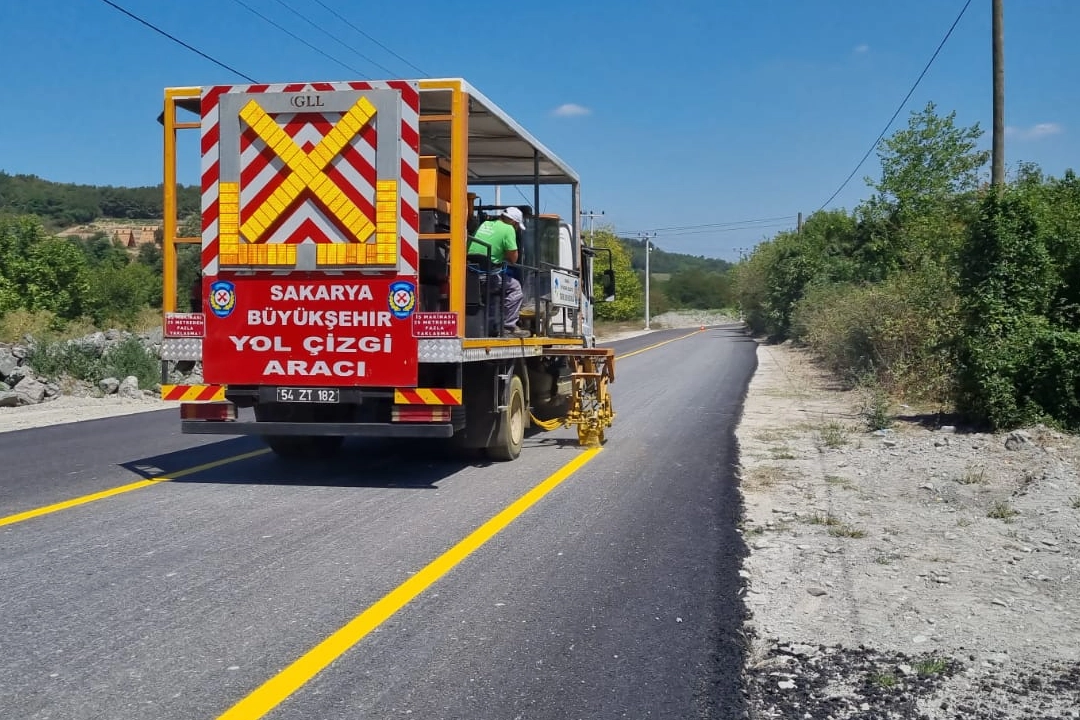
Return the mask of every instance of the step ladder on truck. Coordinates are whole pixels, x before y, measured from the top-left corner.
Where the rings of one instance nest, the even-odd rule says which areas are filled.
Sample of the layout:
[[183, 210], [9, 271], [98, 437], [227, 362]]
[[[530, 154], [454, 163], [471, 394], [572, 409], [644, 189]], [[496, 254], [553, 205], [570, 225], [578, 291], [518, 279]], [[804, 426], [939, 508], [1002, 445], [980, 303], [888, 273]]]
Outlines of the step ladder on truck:
[[[276, 454], [287, 457], [325, 456], [337, 450], [345, 437], [448, 438], [458, 447], [482, 449], [494, 460], [517, 459], [527, 428], [576, 427], [580, 445], [598, 446], [615, 418], [608, 389], [614, 378], [614, 351], [596, 346], [592, 322], [594, 297], [610, 301], [616, 293], [610, 251], [584, 244], [579, 231], [580, 193], [577, 174], [492, 102], [462, 79], [190, 87], [166, 89], [163, 115], [165, 163], [163, 398], [181, 400], [181, 432], [261, 436]], [[466, 254], [478, 224], [503, 213], [507, 206], [483, 205], [483, 192], [500, 185], [533, 186], [533, 203], [520, 205], [526, 228], [518, 231], [518, 262], [494, 264], [489, 252]], [[201, 237], [177, 237], [177, 133], [199, 129], [201, 154]], [[524, 297], [518, 332], [505, 338], [502, 316], [506, 275], [519, 279]], [[570, 220], [538, 213], [542, 192], [556, 185], [570, 188]], [[197, 247], [199, 272], [192, 283], [178, 282], [178, 253], [184, 245]], [[201, 363], [202, 384], [176, 384], [175, 363]]]

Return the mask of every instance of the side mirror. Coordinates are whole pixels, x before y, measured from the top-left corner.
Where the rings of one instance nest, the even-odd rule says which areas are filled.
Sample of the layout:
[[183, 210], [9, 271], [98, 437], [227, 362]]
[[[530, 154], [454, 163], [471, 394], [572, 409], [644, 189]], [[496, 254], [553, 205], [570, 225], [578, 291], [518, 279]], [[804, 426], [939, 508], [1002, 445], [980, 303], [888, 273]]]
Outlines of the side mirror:
[[605, 302], [611, 302], [615, 300], [616, 290], [615, 277], [613, 269], [607, 269], [602, 272], [602, 287]]

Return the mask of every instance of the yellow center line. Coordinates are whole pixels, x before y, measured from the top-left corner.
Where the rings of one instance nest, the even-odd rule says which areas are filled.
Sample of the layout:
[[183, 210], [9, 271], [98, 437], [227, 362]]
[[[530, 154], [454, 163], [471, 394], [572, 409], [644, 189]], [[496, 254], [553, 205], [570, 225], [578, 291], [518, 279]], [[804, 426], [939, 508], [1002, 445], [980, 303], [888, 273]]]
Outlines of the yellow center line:
[[165, 476], [160, 476], [139, 481], [22, 512], [0, 518], [0, 527], [13, 524], [93, 502], [176, 479], [231, 463], [266, 454], [270, 449], [264, 448], [176, 471]]
[[681, 336], [660, 342], [616, 357], [615, 360], [620, 360], [637, 355], [673, 342], [687, 338], [700, 333], [703, 330], [697, 330]]
[[600, 448], [586, 450], [497, 514], [385, 596], [376, 602], [226, 711], [217, 720], [253, 720], [263, 717], [321, 671], [451, 570], [601, 452]]

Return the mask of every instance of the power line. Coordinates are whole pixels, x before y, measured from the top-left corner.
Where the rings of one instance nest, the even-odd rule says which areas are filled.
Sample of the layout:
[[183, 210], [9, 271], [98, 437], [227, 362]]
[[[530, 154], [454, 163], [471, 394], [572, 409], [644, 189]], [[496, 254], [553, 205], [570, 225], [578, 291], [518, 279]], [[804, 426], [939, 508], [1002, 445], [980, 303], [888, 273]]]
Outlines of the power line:
[[326, 52], [305, 40], [270, 18], [253, 8], [242, 0], [232, 0], [236, 3], [249, 11], [261, 19], [294, 39], [353, 73], [361, 79], [368, 79], [360, 71]]
[[218, 66], [254, 84], [256, 80], [234, 68], [201, 51], [189, 44], [113, 2], [110, 0], [101, 0], [106, 4], [154, 31], [189, 50], [206, 59]]
[[310, 19], [306, 16], [282, 0], [274, 0], [280, 5], [285, 8], [308, 24], [360, 58], [391, 75], [394, 75], [393, 71], [360, 52]]
[[939, 44], [913, 85], [899, 105], [887, 124], [856, 166], [836, 191], [817, 210], [823, 209], [843, 190], [877, 146], [908, 101], [929, 69], [969, 7], [972, 0], [967, 0], [960, 12]]
[[794, 219], [796, 215], [789, 215], [775, 217], [732, 221], [715, 223], [657, 228], [653, 228], [652, 231], [659, 232], [711, 228], [722, 228], [743, 225], [748, 225]]
[[313, 0], [319, 5], [355, 31], [418, 72], [422, 76], [427, 76], [427, 73], [361, 29], [321, 0]]
[[772, 223], [795, 219], [795, 215], [773, 217], [702, 224], [653, 228], [645, 231], [634, 231], [632, 234], [640, 232], [665, 232], [718, 228], [730, 228], [735, 230], [742, 229], [753, 229], [753, 226], [764, 223]]
[[786, 227], [790, 227], [791, 223], [776, 223], [772, 224], [738, 227], [682, 231], [674, 232], [660, 233], [660, 237], [675, 237], [689, 235], [696, 235], [734, 232], [744, 230], [750, 230], [769, 229]]

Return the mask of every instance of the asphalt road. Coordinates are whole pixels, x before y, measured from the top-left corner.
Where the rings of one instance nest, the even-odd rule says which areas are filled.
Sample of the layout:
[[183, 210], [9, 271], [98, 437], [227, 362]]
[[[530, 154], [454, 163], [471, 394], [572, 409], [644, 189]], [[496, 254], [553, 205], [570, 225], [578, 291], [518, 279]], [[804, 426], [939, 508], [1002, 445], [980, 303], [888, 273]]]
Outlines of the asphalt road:
[[[298, 466], [279, 462], [254, 439], [180, 435], [175, 410], [0, 434], [0, 719], [217, 718], [236, 706], [237, 717], [298, 718], [727, 718], [740, 709], [738, 628], [742, 620], [738, 570], [745, 549], [735, 529], [738, 507], [734, 430], [755, 361], [753, 342], [733, 327], [659, 332], [616, 343], [615, 418], [603, 450], [587, 454], [568, 430], [531, 435], [519, 460], [508, 464], [457, 461], [405, 444], [354, 440], [332, 461]], [[457, 544], [546, 480], [547, 493], [466, 551]], [[4, 524], [12, 515], [159, 476], [170, 480]], [[255, 691], [276, 676], [277, 696]], [[570, 474], [561, 469], [575, 458], [588, 461]]]

